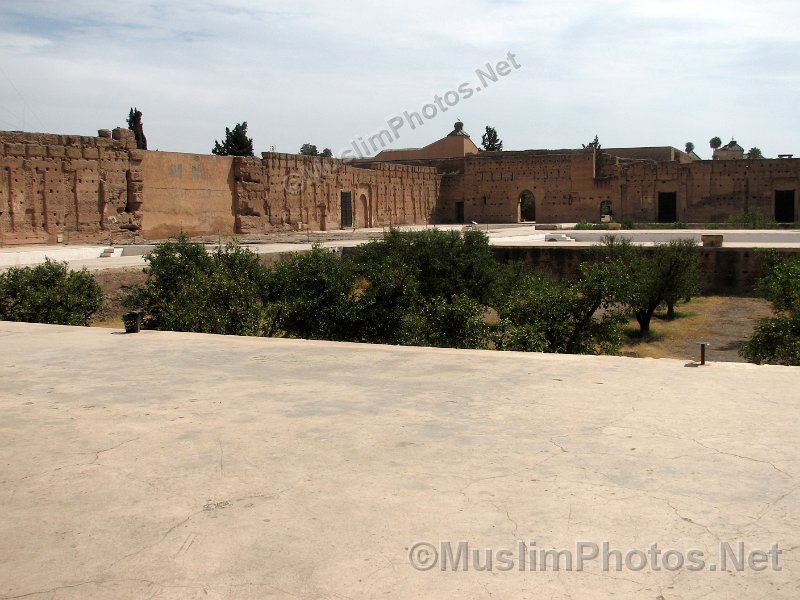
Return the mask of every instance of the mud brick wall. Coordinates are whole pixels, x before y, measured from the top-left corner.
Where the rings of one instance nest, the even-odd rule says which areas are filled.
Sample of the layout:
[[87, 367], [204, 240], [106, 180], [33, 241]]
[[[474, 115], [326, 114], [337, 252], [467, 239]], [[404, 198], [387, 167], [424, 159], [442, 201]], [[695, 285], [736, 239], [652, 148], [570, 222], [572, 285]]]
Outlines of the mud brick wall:
[[350, 192], [352, 207], [352, 226], [361, 228], [434, 222], [441, 178], [435, 168], [381, 163], [375, 163], [368, 169], [333, 159], [278, 153], [263, 153], [261, 158], [237, 157], [234, 162], [236, 232], [241, 234], [264, 233], [277, 230], [306, 228], [324, 230], [342, 228], [342, 192]]
[[573, 221], [598, 218], [602, 201], [614, 201], [619, 195], [619, 182], [615, 177], [595, 178], [594, 154], [580, 151], [540, 151], [506, 152], [472, 154], [464, 158], [461, 182], [451, 181], [443, 189], [443, 209], [452, 216], [456, 214], [455, 202], [463, 202], [465, 220], [483, 223], [498, 223], [517, 222], [520, 217], [520, 196], [526, 190], [533, 193], [535, 207], [535, 220], [540, 222]]
[[136, 149], [132, 134], [127, 130], [117, 129], [112, 132], [104, 129], [98, 137], [10, 132], [0, 132], [0, 240], [3, 244], [54, 242], [61, 236], [65, 241], [127, 239], [139, 231], [141, 216], [140, 166], [142, 155]]

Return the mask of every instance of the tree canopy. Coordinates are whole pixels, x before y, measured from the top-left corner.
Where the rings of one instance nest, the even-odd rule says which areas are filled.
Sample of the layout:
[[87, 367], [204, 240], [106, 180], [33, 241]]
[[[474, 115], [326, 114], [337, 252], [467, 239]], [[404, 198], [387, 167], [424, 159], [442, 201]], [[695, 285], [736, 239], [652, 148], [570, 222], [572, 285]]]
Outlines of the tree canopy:
[[709, 144], [711, 148], [715, 150], [721, 147], [722, 143], [722, 139], [718, 136], [714, 136], [709, 140]]
[[226, 127], [225, 132], [225, 136], [222, 142], [216, 141], [212, 150], [213, 154], [221, 156], [254, 156], [252, 138], [247, 137], [247, 122], [245, 121], [234, 126], [233, 130]]
[[147, 149], [147, 141], [143, 131], [142, 118], [142, 112], [135, 107], [131, 107], [127, 121], [129, 129], [134, 132], [137, 148], [145, 150]]
[[485, 128], [485, 132], [482, 136], [482, 147], [484, 151], [503, 151], [503, 142], [499, 138], [495, 128], [487, 125]]
[[690, 153], [694, 152], [695, 146], [693, 142], [686, 142], [685, 147], [685, 152], [688, 154], [692, 154]]
[[758, 323], [750, 340], [744, 344], [739, 352], [749, 362], [800, 366], [800, 259], [780, 259], [774, 252], [766, 256], [767, 272], [760, 280], [757, 286], [757, 292], [771, 302], [775, 316], [761, 319]]
[[763, 159], [764, 157], [762, 151], [756, 147], [752, 147], [746, 154], [746, 158], [751, 159]]

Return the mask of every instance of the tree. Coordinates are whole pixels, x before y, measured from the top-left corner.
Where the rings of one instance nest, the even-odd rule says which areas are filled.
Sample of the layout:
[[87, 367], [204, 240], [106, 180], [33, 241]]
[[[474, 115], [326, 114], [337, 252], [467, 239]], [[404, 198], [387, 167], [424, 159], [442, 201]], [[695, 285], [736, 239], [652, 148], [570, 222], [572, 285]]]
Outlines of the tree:
[[330, 148], [325, 148], [320, 154], [321, 157], [329, 158], [333, 158], [333, 154]]
[[760, 149], [756, 147], [752, 147], [746, 154], [746, 158], [751, 159], [763, 159], [764, 157], [761, 150]]
[[485, 128], [485, 132], [482, 137], [482, 146], [484, 151], [503, 151], [503, 142], [499, 139], [495, 128], [487, 125]]
[[647, 334], [650, 329], [650, 323], [655, 312], [662, 304], [667, 306], [668, 318], [674, 318], [674, 305], [680, 300], [689, 298], [699, 292], [701, 280], [697, 242], [691, 239], [672, 240], [667, 243], [658, 243], [652, 248], [637, 248], [626, 239], [619, 239], [614, 236], [606, 236], [595, 254], [595, 260], [616, 261], [625, 267], [623, 271], [617, 271], [618, 281], [618, 300], [627, 306], [638, 322], [641, 336]]
[[247, 131], [248, 123], [245, 121], [239, 124], [236, 124], [232, 130], [226, 127], [225, 132], [225, 137], [222, 143], [216, 141], [211, 153], [221, 156], [254, 156], [252, 138], [247, 137]]
[[694, 152], [695, 146], [692, 142], [686, 142], [685, 147], [685, 153], [690, 154]]
[[709, 140], [709, 144], [712, 149], [715, 150], [721, 147], [722, 143], [721, 138], [717, 136], [714, 137], [713, 137]]
[[90, 273], [84, 269], [80, 271], [68, 271], [65, 263], [59, 263], [46, 259], [45, 263], [32, 267], [13, 267], [0, 274], [0, 320], [46, 323], [64, 325], [88, 325], [90, 317], [99, 309], [102, 303], [102, 290]]
[[767, 271], [757, 284], [757, 292], [771, 302], [775, 316], [764, 318], [759, 321], [750, 340], [741, 347], [740, 354], [747, 360], [758, 364], [765, 363], [795, 366], [800, 366], [800, 259], [781, 259], [773, 252], [766, 256]]
[[135, 107], [131, 107], [127, 121], [129, 130], [133, 130], [138, 150], [139, 149], [147, 150], [147, 142], [143, 131], [142, 118], [142, 112]]
[[300, 155], [309, 156], [318, 156], [319, 154], [316, 145], [310, 144], [311, 143], [306, 143], [301, 146], [300, 151], [299, 150]]
[[208, 254], [202, 244], [189, 242], [183, 237], [175, 241], [160, 244], [144, 257], [148, 264], [145, 270], [148, 276], [144, 285], [132, 289], [124, 301], [129, 308], [143, 310], [143, 326], [152, 329], [235, 335], [261, 335], [268, 328], [266, 307], [269, 271], [259, 262], [258, 256], [250, 250], [232, 244]]

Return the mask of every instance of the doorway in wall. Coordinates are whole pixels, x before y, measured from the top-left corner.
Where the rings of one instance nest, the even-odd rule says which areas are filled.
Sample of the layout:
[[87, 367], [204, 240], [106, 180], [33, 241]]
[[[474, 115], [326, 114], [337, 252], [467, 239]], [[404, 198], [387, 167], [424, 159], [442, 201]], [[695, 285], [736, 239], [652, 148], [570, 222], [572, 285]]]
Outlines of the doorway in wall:
[[519, 195], [520, 215], [520, 221], [536, 221], [535, 196], [530, 190], [525, 190]]
[[462, 223], [465, 221], [465, 217], [464, 202], [455, 202], [455, 223]]
[[673, 223], [677, 222], [677, 192], [658, 192], [658, 223]]
[[368, 202], [367, 198], [365, 194], [361, 194], [359, 197], [358, 207], [360, 214], [358, 221], [360, 222], [360, 227], [367, 228], [371, 226], [370, 221], [370, 216], [368, 208]]
[[774, 217], [776, 222], [783, 223], [794, 223], [796, 219], [795, 208], [795, 190], [775, 190], [775, 196]]
[[352, 227], [353, 222], [352, 219], [352, 192], [340, 192], [341, 214], [341, 228], [347, 228]]

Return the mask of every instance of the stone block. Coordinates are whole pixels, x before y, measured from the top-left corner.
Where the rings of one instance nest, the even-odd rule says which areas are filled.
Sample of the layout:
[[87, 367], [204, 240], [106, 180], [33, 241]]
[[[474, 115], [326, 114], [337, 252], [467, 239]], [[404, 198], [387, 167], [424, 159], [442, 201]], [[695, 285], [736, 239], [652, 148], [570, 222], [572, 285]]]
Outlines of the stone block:
[[64, 146], [60, 145], [51, 145], [47, 147], [47, 156], [51, 158], [62, 158], [66, 155], [66, 150]]
[[69, 145], [65, 147], [65, 153], [67, 158], [74, 159], [78, 159], [82, 157], [82, 148], [79, 146]]
[[26, 156], [29, 158], [37, 158], [46, 156], [46, 147], [39, 144], [26, 144]]
[[91, 160], [95, 160], [99, 159], [99, 149], [92, 147], [84, 147], [82, 153], [84, 159]]
[[26, 152], [25, 145], [21, 143], [6, 143], [4, 147], [5, 149], [5, 154], [8, 156], [15, 156], [22, 157], [26, 156]]

